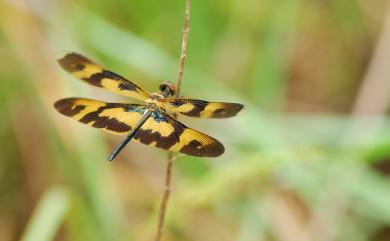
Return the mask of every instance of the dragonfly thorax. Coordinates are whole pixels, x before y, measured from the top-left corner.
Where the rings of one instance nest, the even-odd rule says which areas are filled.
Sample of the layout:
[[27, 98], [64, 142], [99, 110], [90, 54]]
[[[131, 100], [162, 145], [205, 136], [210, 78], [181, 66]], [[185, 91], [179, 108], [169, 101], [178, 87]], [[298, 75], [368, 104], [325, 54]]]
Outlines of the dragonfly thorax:
[[159, 103], [159, 99], [163, 99], [164, 97], [159, 93], [152, 93], [150, 98], [146, 100], [145, 100], [147, 108], [152, 110], [156, 110], [160, 108], [161, 108], [161, 104]]
[[159, 100], [162, 99], [170, 97], [173, 97], [175, 93], [175, 86], [170, 82], [163, 82], [159, 87], [160, 92], [155, 92], [151, 94], [150, 98], [145, 101], [149, 107], [157, 107], [161, 108], [161, 105], [159, 105]]

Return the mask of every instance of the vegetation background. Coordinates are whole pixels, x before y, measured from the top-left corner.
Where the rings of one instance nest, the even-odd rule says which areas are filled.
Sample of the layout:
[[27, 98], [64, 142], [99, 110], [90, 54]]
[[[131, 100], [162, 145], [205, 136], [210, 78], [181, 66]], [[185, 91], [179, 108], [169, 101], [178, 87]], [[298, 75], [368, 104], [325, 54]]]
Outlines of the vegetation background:
[[[226, 153], [219, 158], [210, 159], [185, 156], [175, 161], [172, 198], [168, 208], [168, 217], [163, 240], [283, 241], [390, 240], [390, 121], [388, 117], [390, 94], [390, 1], [380, 0], [198, 0], [192, 2], [190, 39], [182, 89], [183, 96], [209, 100], [245, 103], [246, 109], [236, 117], [225, 120], [199, 120], [179, 117], [181, 121], [221, 140], [226, 145]], [[162, 80], [176, 81], [184, 14], [185, 1], [120, 0], [112, 1], [81, 0], [77, 1], [21, 0], [2, 0], [0, 7], [0, 240], [44, 241], [55, 240], [93, 241], [151, 240], [155, 232], [158, 206], [162, 195], [165, 170], [166, 152], [134, 143], [130, 144], [112, 164], [105, 161], [108, 154], [121, 141], [121, 137], [113, 136], [77, 123], [57, 113], [52, 106], [57, 99], [75, 96], [111, 101], [131, 101], [77, 81], [58, 67], [55, 56], [65, 51], [80, 52], [151, 91], [156, 90]]]

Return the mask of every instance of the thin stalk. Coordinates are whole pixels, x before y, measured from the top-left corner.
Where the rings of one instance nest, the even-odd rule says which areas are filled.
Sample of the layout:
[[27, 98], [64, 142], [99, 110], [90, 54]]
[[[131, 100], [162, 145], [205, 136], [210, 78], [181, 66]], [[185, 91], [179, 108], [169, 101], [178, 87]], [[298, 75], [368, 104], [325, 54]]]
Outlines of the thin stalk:
[[[173, 153], [169, 150], [167, 158], [167, 165], [165, 177], [165, 188], [159, 211], [159, 216], [157, 230], [155, 238], [155, 241], [160, 241], [162, 234], [164, 226], [165, 216], [171, 190], [172, 169], [173, 165]], [[176, 83], [176, 89], [175, 96], [176, 98], [180, 97], [181, 83], [182, 83], [184, 66], [185, 65], [187, 48], [188, 42], [190, 19], [190, 0], [186, 0], [185, 21], [182, 36], [182, 44], [181, 51], [180, 60], [178, 68], [178, 75]], [[172, 116], [176, 119], [177, 115]]]

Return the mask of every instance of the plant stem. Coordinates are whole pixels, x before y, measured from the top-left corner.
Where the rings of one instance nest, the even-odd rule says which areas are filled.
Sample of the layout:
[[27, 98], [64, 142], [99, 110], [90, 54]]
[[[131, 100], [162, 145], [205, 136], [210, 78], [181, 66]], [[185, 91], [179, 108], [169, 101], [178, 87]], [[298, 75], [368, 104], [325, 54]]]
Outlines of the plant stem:
[[190, 28], [189, 29], [190, 19], [190, 0], [186, 0], [186, 1], [185, 22], [183, 31], [182, 44], [180, 60], [178, 70], [178, 77], [176, 83], [176, 91], [175, 96], [176, 98], [180, 97], [181, 83], [182, 83], [183, 75], [183, 71], [186, 58], [187, 47], [188, 43], [188, 39]]
[[[169, 151], [167, 158], [167, 164], [165, 180], [165, 188], [164, 192], [159, 211], [159, 216], [157, 230], [155, 238], [155, 241], [160, 241], [162, 234], [164, 226], [165, 216], [171, 190], [171, 184], [173, 161], [173, 152]], [[188, 40], [189, 33], [190, 15], [190, 0], [186, 0], [185, 20], [184, 27], [182, 35], [182, 43], [180, 59], [178, 70], [178, 75], [176, 83], [176, 89], [175, 96], [176, 98], [180, 97], [181, 83], [182, 83], [184, 66], [185, 64]], [[176, 119], [177, 115], [172, 116]]]

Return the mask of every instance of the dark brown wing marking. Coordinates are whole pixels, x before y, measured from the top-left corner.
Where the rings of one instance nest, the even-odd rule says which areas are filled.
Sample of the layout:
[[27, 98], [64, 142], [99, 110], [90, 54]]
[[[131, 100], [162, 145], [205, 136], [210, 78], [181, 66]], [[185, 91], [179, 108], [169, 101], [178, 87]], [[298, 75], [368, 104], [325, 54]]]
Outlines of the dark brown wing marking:
[[105, 69], [84, 56], [77, 53], [68, 53], [63, 57], [58, 60], [59, 63], [62, 68], [77, 78], [95, 86], [104, 88], [113, 92], [119, 94], [136, 99], [143, 101], [150, 98], [150, 94], [144, 90], [134, 83], [124, 78], [119, 75]]

